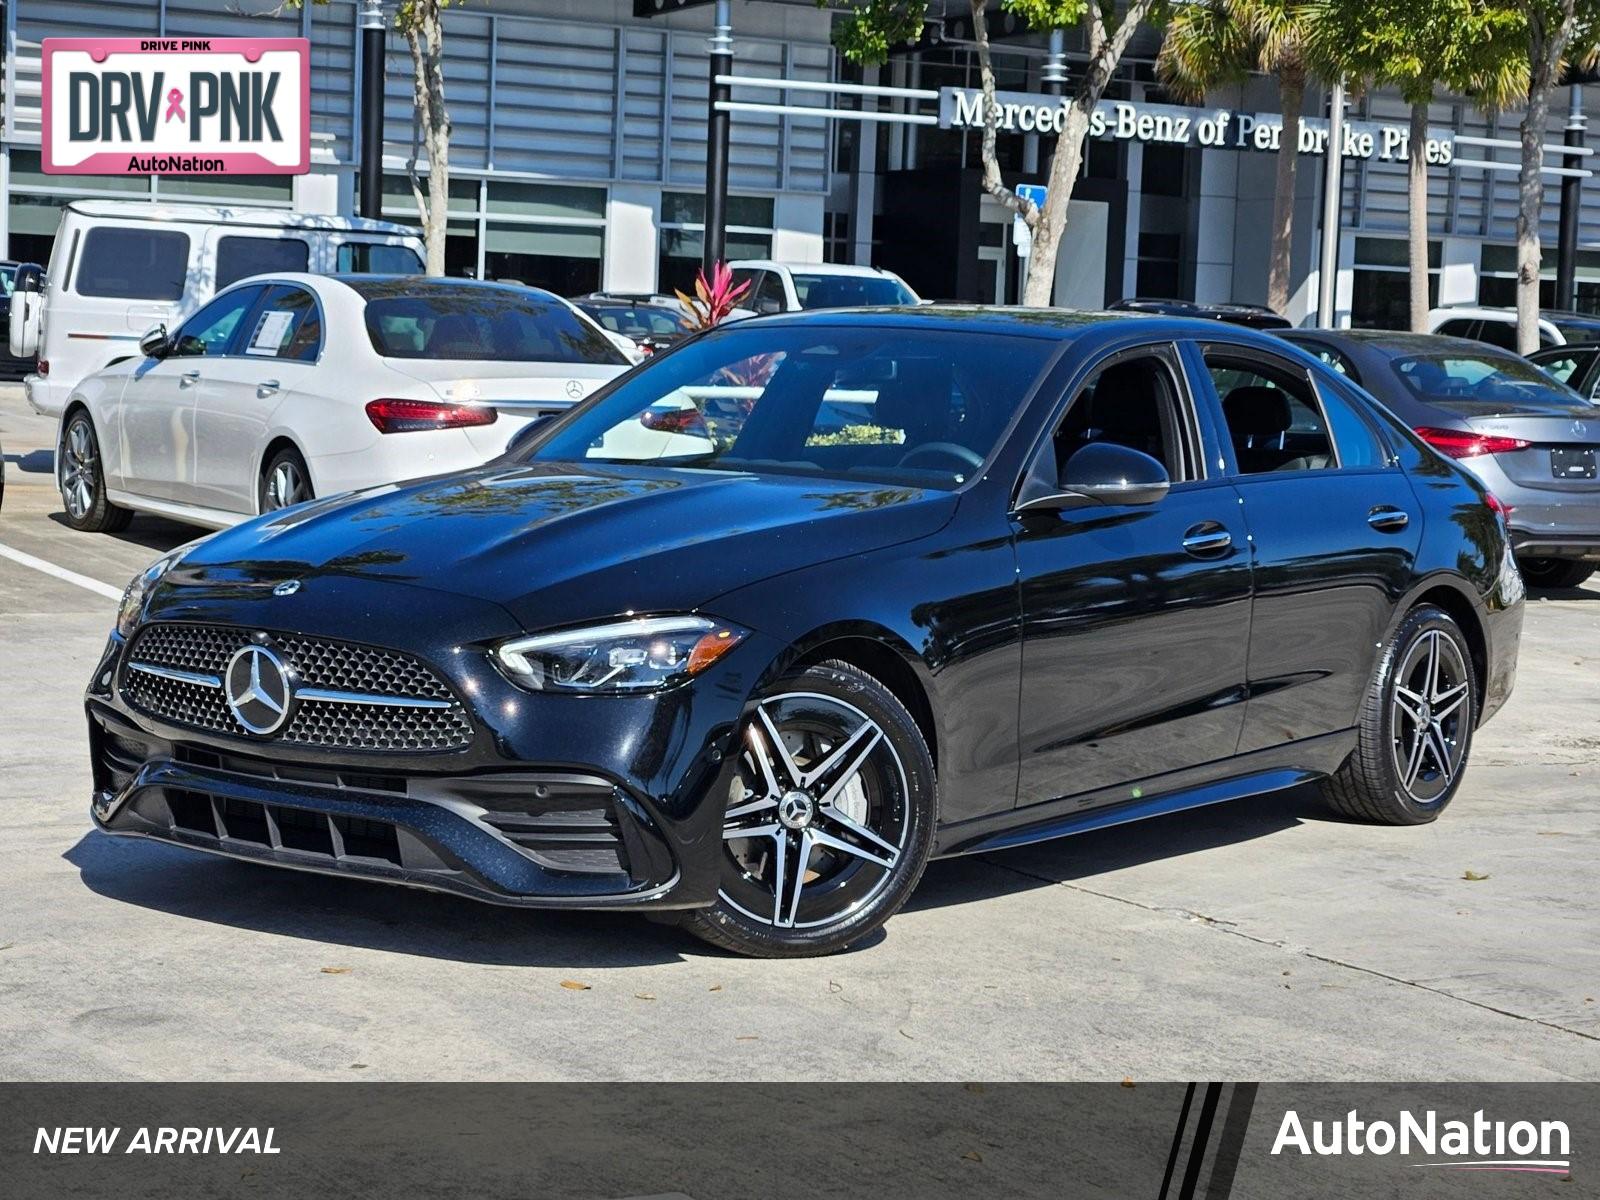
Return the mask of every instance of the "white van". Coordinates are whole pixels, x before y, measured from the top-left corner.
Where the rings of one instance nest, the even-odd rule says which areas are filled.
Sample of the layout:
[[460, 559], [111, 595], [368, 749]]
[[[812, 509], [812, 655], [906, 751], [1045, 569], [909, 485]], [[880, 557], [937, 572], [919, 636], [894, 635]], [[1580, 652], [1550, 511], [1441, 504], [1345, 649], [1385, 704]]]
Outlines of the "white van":
[[37, 372], [24, 379], [29, 404], [42, 415], [59, 416], [74, 385], [113, 362], [137, 352], [140, 336], [160, 323], [174, 328], [179, 312], [190, 312], [209, 301], [217, 290], [245, 277], [267, 272], [419, 274], [423, 268], [423, 244], [407, 227], [379, 221], [286, 211], [127, 201], [73, 201], [65, 207], [43, 283], [13, 292], [9, 336], [11, 352], [19, 357], [38, 356]]

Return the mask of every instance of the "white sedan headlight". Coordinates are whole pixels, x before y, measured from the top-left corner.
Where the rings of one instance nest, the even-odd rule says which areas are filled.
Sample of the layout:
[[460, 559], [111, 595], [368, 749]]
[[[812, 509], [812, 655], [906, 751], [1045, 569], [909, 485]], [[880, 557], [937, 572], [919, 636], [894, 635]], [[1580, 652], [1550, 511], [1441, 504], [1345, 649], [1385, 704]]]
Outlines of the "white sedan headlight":
[[704, 671], [746, 637], [746, 630], [702, 616], [685, 615], [642, 618], [522, 638], [501, 645], [496, 652], [499, 663], [513, 681], [532, 690], [592, 693], [635, 693], [663, 689]]
[[124, 639], [128, 638], [137, 626], [150, 588], [183, 559], [188, 553], [211, 535], [207, 535], [169, 551], [132, 579], [125, 589], [118, 606], [116, 618], [116, 631]]

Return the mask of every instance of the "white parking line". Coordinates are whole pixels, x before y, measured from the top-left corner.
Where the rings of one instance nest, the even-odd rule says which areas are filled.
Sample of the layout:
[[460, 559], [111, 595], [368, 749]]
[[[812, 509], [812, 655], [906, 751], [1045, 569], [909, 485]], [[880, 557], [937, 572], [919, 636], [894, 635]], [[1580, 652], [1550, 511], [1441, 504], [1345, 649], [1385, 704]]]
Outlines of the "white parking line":
[[114, 601], [120, 600], [123, 590], [66, 569], [34, 556], [0, 543], [0, 558], [5, 558], [90, 591]]

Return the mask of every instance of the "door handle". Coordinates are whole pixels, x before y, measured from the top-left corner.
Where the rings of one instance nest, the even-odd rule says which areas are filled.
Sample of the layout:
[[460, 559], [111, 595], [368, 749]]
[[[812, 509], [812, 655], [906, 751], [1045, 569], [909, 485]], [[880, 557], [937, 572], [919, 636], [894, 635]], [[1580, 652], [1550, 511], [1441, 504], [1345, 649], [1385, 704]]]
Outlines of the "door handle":
[[1185, 551], [1196, 557], [1205, 557], [1217, 555], [1229, 548], [1232, 542], [1231, 534], [1217, 522], [1203, 522], [1188, 528], [1181, 543]]
[[1409, 514], [1397, 508], [1379, 505], [1371, 510], [1367, 518], [1369, 525], [1378, 530], [1391, 532], [1405, 529], [1409, 523]]
[[281, 387], [280, 381], [274, 379], [258, 382], [256, 389], [258, 396], [265, 396], [277, 392]]
[[197, 370], [191, 370], [181, 374], [179, 378], [179, 385], [182, 389], [188, 387], [199, 381], [201, 373]]

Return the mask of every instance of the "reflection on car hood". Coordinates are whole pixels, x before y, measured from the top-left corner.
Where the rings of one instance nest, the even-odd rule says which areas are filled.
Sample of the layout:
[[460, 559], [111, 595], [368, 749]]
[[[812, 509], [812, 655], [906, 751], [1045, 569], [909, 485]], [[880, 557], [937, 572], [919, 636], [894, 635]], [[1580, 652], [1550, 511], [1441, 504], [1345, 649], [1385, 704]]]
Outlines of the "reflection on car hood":
[[250, 522], [210, 538], [169, 578], [175, 587], [236, 587], [239, 583], [296, 578], [308, 585], [321, 575], [400, 582], [493, 601], [534, 629], [628, 612], [692, 609], [727, 591], [779, 574], [926, 536], [948, 522], [957, 502], [953, 493], [825, 479], [605, 465], [537, 463], [498, 466], [334, 497]]

